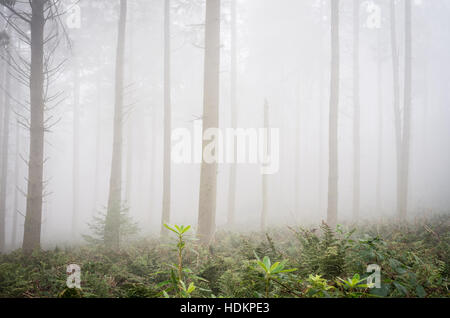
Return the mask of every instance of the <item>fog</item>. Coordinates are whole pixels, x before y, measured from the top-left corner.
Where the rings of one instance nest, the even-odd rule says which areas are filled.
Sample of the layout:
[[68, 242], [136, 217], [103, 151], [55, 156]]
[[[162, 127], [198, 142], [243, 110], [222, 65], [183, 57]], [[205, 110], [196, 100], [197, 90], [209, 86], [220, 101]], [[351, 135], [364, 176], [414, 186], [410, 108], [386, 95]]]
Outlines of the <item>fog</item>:
[[[279, 170], [271, 174], [261, 174], [260, 165], [253, 163], [236, 163], [235, 214], [234, 230], [260, 230], [260, 220], [263, 207], [263, 179], [266, 185], [267, 226], [318, 224], [327, 218], [329, 167], [329, 123], [331, 70], [330, 1], [314, 0], [236, 0], [236, 128], [264, 128], [264, 103], [268, 106], [268, 127], [279, 129]], [[106, 213], [109, 199], [113, 145], [119, 1], [81, 0], [60, 2], [62, 16], [59, 26], [47, 22], [45, 32], [58, 27], [61, 40], [53, 54], [52, 65], [65, 62], [49, 82], [50, 94], [61, 94], [59, 99], [48, 103], [45, 117], [50, 128], [45, 133], [44, 158], [44, 191], [41, 236], [41, 246], [69, 245], [83, 242], [82, 234], [89, 234], [88, 224], [98, 212]], [[353, 219], [354, 179], [354, 1], [341, 0], [339, 28], [338, 174], [338, 223], [364, 223], [395, 219], [397, 215], [397, 175], [390, 1], [361, 1], [359, 21], [360, 181], [359, 220]], [[141, 236], [160, 236], [163, 205], [164, 138], [164, 0], [128, 0], [124, 63], [121, 201], [139, 226]], [[412, 219], [450, 211], [450, 28], [450, 5], [447, 0], [412, 1], [412, 79], [409, 177], [407, 199], [407, 217]], [[196, 124], [201, 126], [204, 106], [205, 0], [171, 0], [170, 49], [171, 131], [183, 128], [193, 131]], [[30, 98], [30, 88], [17, 81], [13, 68], [9, 68], [1, 82], [3, 98], [11, 97], [8, 143], [1, 146], [2, 153], [8, 148], [5, 204], [6, 246], [11, 249], [21, 246], [27, 205], [28, 160], [30, 148], [30, 134], [26, 123]], [[198, 225], [201, 163], [171, 163], [170, 224]], [[232, 128], [232, 36], [231, 1], [221, 1], [218, 129]], [[228, 229], [230, 171], [233, 164], [219, 162], [217, 169], [216, 230]], [[396, 4], [401, 113], [404, 107], [405, 59], [405, 16], [403, 0]], [[30, 48], [4, 20], [12, 12], [3, 7], [0, 27], [9, 32], [14, 56], [30, 59]], [[17, 2], [16, 7], [26, 12], [29, 4]], [[10, 91], [6, 90], [6, 76], [12, 76]], [[15, 216], [17, 221], [16, 241], [12, 240]], [[7, 56], [2, 52], [2, 69], [7, 67]], [[26, 34], [30, 28], [18, 22]]]

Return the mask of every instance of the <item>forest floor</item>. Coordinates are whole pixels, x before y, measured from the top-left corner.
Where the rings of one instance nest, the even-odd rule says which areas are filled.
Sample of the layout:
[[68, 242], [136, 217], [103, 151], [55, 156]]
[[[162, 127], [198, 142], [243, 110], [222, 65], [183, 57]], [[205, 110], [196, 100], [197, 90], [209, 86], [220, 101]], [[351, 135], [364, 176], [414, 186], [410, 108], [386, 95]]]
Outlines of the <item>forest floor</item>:
[[[173, 241], [141, 240], [126, 244], [118, 251], [108, 251], [101, 246], [86, 245], [82, 247], [38, 251], [27, 257], [19, 250], [9, 254], [0, 256], [0, 297], [134, 297], [227, 297], [231, 298], [268, 297], [449, 297], [450, 249], [450, 216], [444, 215], [404, 225], [397, 225], [393, 222], [356, 228], [340, 227], [333, 231], [325, 225], [314, 229], [286, 228], [271, 229], [266, 233], [248, 233], [218, 232], [214, 244], [206, 248], [199, 245], [194, 239], [189, 237], [190, 229], [174, 228]], [[81, 289], [69, 289], [66, 284], [68, 277], [66, 271], [68, 264], [78, 264], [81, 270]], [[379, 267], [379, 279], [374, 276], [373, 285], [367, 279], [368, 275], [376, 276]], [[182, 253], [181, 265], [179, 255], [180, 248]]]

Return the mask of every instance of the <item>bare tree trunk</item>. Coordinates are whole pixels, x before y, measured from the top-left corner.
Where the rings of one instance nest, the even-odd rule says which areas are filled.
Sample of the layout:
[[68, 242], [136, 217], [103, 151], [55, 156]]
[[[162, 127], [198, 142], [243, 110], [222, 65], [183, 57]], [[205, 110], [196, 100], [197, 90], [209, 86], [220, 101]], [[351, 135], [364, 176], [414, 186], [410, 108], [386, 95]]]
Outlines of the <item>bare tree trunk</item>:
[[400, 210], [401, 176], [401, 165], [402, 159], [401, 146], [402, 142], [401, 125], [400, 102], [399, 60], [399, 57], [397, 41], [397, 31], [396, 18], [395, 1], [391, 1], [390, 6], [391, 37], [391, 42], [393, 74], [394, 113], [395, 123], [396, 156], [397, 174], [396, 178], [397, 184], [397, 214]]
[[131, 201], [133, 182], [133, 153], [134, 155], [133, 148], [133, 134], [134, 136], [133, 129], [133, 114], [129, 114], [127, 126], [127, 147], [126, 170], [126, 191], [125, 195], [127, 208], [131, 209], [132, 206]]
[[[296, 93], [295, 116], [295, 136], [294, 140], [295, 144], [294, 149], [294, 161], [295, 165], [294, 172], [294, 212], [296, 216], [301, 217], [300, 204], [300, 199], [301, 195], [300, 190], [300, 181], [301, 153], [301, 121], [301, 90], [302, 88], [300, 83], [302, 82], [301, 76], [299, 76], [297, 88]], [[268, 122], [264, 124], [268, 124]]]
[[356, 223], [359, 219], [360, 207], [360, 72], [360, 50], [359, 46], [360, 42], [360, 29], [359, 27], [360, 21], [359, 17], [360, 13], [360, 0], [354, 0], [353, 6], [354, 10], [353, 25], [354, 36], [353, 59], [353, 103], [354, 107], [353, 130], [353, 162], [354, 166], [353, 173], [353, 219]]
[[[324, 39], [321, 37], [319, 40], [319, 48], [320, 52], [319, 57], [319, 73], [320, 71], [319, 80], [319, 135], [318, 148], [319, 148], [318, 155], [319, 155], [318, 162], [319, 168], [318, 195], [318, 212], [321, 214], [323, 210], [323, 199], [324, 191], [323, 187], [324, 183], [324, 134], [325, 123], [324, 116], [325, 109], [324, 105], [325, 95], [324, 85], [325, 81], [324, 62]], [[326, 10], [326, 3], [321, 1], [320, 17], [321, 19], [320, 30], [320, 34], [324, 33], [323, 29], [322, 20]]]
[[148, 224], [150, 228], [150, 223], [152, 218], [151, 214], [155, 205], [154, 203], [156, 195], [156, 191], [157, 161], [157, 148], [158, 150], [157, 133], [158, 129], [157, 128], [158, 124], [157, 111], [155, 107], [152, 107], [151, 111], [152, 113], [151, 126], [152, 130], [151, 134], [151, 146], [152, 152], [151, 150], [150, 167], [150, 183], [149, 206], [149, 213], [148, 218], [149, 222]]
[[[0, 92], [0, 134], [3, 130], [3, 124], [4, 118], [3, 120], [4, 112], [4, 99], [5, 92], [1, 91]], [[6, 63], [2, 60], [0, 60], [0, 83], [1, 87], [4, 87], [4, 83], [6, 71]], [[1, 163], [1, 155], [0, 157], [0, 165]], [[2, 151], [1, 147], [0, 146], [0, 151]]]
[[[0, 83], [1, 87], [4, 87], [4, 82], [6, 78], [6, 73], [7, 65], [5, 60], [4, 59], [0, 59]], [[4, 106], [4, 97], [5, 93], [4, 91], [0, 91], [0, 134], [3, 130], [3, 126]], [[7, 11], [6, 7], [2, 7], [0, 9], [4, 15]], [[5, 29], [8, 25], [8, 24], [5, 20], [5, 25], [0, 25], [0, 28]], [[0, 157], [0, 165], [1, 163], [1, 155]], [[2, 151], [1, 147], [0, 151]]]
[[15, 186], [14, 193], [13, 218], [12, 239], [12, 248], [15, 249], [17, 245], [17, 241], [18, 219], [18, 215], [19, 193], [19, 177], [20, 167], [19, 163], [20, 155], [20, 123], [18, 119], [15, 126], [16, 142], [15, 144], [16, 148], [15, 158], [14, 177], [14, 182]]
[[[4, 105], [6, 92], [2, 90], [0, 90], [0, 136], [2, 135], [3, 129], [4, 113], [5, 107]], [[0, 83], [1, 87], [5, 87], [6, 73], [6, 62], [1, 59], [0, 62]], [[1, 141], [0, 142], [0, 154], [3, 150], [2, 148]], [[2, 162], [2, 156], [0, 155], [0, 166]]]
[[171, 196], [171, 115], [171, 66], [170, 59], [171, 55], [170, 48], [171, 50], [170, 39], [170, 7], [171, 1], [167, 0], [165, 2], [165, 19], [164, 30], [165, 34], [164, 51], [164, 147], [163, 180], [163, 194], [162, 215], [161, 234], [166, 236], [167, 232], [163, 224], [170, 222]]
[[[268, 204], [268, 179], [267, 181], [268, 176], [264, 173], [262, 176], [262, 208], [261, 219], [260, 223], [261, 231], [265, 230], [267, 226]], [[264, 128], [267, 129], [269, 128], [269, 106], [267, 100], [265, 100], [264, 109], [264, 116], [263, 114], [264, 122]], [[265, 134], [266, 141], [265, 139], [264, 147], [269, 147], [267, 146], [271, 143], [268, 139], [269, 137], [269, 133]], [[264, 153], [269, 153], [270, 149], [264, 149]]]
[[402, 157], [401, 165], [400, 194], [400, 199], [398, 212], [400, 220], [405, 220], [407, 216], [407, 210], [409, 183], [410, 150], [411, 124], [412, 84], [412, 46], [411, 42], [412, 36], [412, 27], [411, 23], [412, 15], [411, 1], [405, 1], [405, 69], [404, 92], [404, 103], [403, 112], [404, 120], [401, 151]]
[[[236, 1], [232, 0], [231, 3], [231, 69], [230, 97], [231, 103], [231, 128], [237, 128], [237, 16]], [[237, 164], [233, 163], [230, 168], [229, 184], [228, 199], [228, 225], [233, 226], [235, 222], [236, 180], [236, 165]], [[236, 143], [234, 143], [234, 158], [236, 158], [236, 151], [237, 147]]]
[[72, 240], [76, 239], [76, 232], [78, 227], [79, 201], [79, 176], [80, 172], [79, 165], [79, 143], [80, 121], [80, 75], [78, 62], [78, 58], [76, 56], [74, 59], [73, 78], [74, 82], [73, 92], [74, 96], [73, 107], [73, 168], [72, 172], [73, 174], [73, 195], [72, 218]]
[[331, 46], [332, 50], [331, 67], [331, 82], [330, 97], [329, 132], [329, 164], [328, 187], [328, 199], [327, 220], [328, 226], [335, 227], [337, 223], [338, 203], [338, 115], [340, 78], [339, 69], [339, 6], [339, 0], [331, 0]]
[[23, 249], [25, 253], [29, 254], [36, 248], [40, 248], [42, 217], [43, 185], [44, 143], [44, 93], [43, 89], [44, 83], [44, 27], [45, 23], [44, 14], [44, 5], [47, 0], [36, 0], [31, 3], [32, 12], [30, 28], [31, 32], [31, 53], [30, 96], [30, 142], [27, 196], [26, 214], [24, 228]]
[[[219, 84], [220, 52], [220, 0], [207, 0], [206, 5], [205, 40], [204, 86], [203, 125], [203, 132], [210, 128], [218, 128], [219, 120], [218, 107], [219, 109]], [[197, 235], [202, 243], [210, 243], [213, 238], [215, 230], [216, 197], [217, 177], [217, 162], [209, 163], [202, 161], [201, 169], [200, 186], [198, 224], [198, 230]], [[203, 140], [202, 150], [204, 151], [208, 144], [208, 141]]]
[[[127, 148], [126, 171], [126, 189], [125, 196], [127, 208], [131, 210], [132, 206], [131, 201], [133, 182], [133, 159], [134, 155], [133, 142], [134, 125], [133, 121], [134, 117], [133, 115], [133, 111], [130, 111], [128, 116], [127, 123]], [[134, 85], [134, 69], [133, 65], [134, 55], [134, 42], [133, 35], [134, 31], [133, 24], [133, 19], [132, 14], [133, 10], [129, 10], [130, 12], [129, 20], [128, 25], [129, 25], [128, 38], [128, 59], [127, 57], [128, 65], [129, 85], [132, 86]]]
[[[99, 175], [100, 165], [101, 165], [100, 158], [101, 136], [101, 106], [102, 102], [101, 93], [101, 81], [100, 70], [97, 76], [96, 80], [97, 92], [97, 103], [96, 112], [97, 110], [96, 119], [96, 135], [95, 146], [96, 144], [95, 151], [95, 164], [94, 187], [92, 207], [92, 211], [94, 215], [97, 211], [98, 195]], [[100, 65], [100, 60], [99, 63]]]
[[377, 170], [376, 193], [376, 213], [379, 214], [381, 213], [381, 190], [382, 172], [383, 150], [383, 123], [384, 119], [383, 119], [382, 86], [382, 59], [381, 36], [381, 28], [378, 32], [377, 62], [377, 97], [378, 119], [378, 147]]
[[124, 77], [124, 62], [125, 40], [126, 27], [127, 7], [127, 0], [120, 0], [120, 14], [118, 32], [117, 52], [116, 61], [115, 88], [114, 128], [114, 134], [111, 171], [108, 206], [105, 227], [105, 242], [107, 247], [114, 249], [118, 249], [120, 240], [120, 217], [122, 206], [122, 164], [123, 132], [123, 99]]
[[[6, 248], [6, 202], [8, 170], [9, 142], [9, 135], [10, 113], [10, 99], [9, 94], [11, 94], [11, 79], [10, 75], [7, 70], [11, 62], [10, 55], [7, 51], [7, 60], [5, 70], [5, 92], [2, 97], [4, 96], [4, 109], [3, 124], [2, 145], [1, 149], [2, 151], [1, 170], [0, 199], [0, 253], [5, 252]], [[6, 50], [9, 51], [9, 44]]]

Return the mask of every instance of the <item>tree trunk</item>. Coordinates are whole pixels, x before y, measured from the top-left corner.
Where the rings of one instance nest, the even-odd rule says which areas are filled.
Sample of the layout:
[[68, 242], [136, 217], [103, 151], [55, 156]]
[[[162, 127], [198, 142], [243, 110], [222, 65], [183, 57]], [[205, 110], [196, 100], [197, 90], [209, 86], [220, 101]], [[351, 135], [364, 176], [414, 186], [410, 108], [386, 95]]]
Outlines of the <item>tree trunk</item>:
[[[11, 82], [11, 78], [7, 71], [11, 62], [10, 55], [7, 51], [7, 61], [5, 64], [5, 93], [3, 94], [4, 98], [3, 130], [2, 139], [2, 146], [1, 148], [2, 152], [1, 169], [0, 174], [1, 178], [0, 191], [0, 253], [5, 252], [6, 248], [6, 202], [8, 170], [9, 142], [9, 135], [10, 113], [10, 99], [9, 94], [11, 94], [10, 86]], [[9, 46], [5, 49], [9, 51]]]
[[[232, 0], [231, 3], [231, 74], [230, 90], [231, 114], [231, 128], [237, 128], [237, 14], [236, 1]], [[228, 199], [228, 218], [227, 222], [230, 227], [234, 225], [235, 221], [236, 189], [236, 165], [234, 161], [230, 168]], [[234, 158], [236, 158], [237, 145], [234, 142]]]
[[353, 62], [353, 104], [354, 108], [353, 129], [353, 162], [354, 166], [353, 173], [353, 221], [357, 222], [359, 218], [360, 208], [360, 72], [360, 50], [359, 46], [360, 40], [360, 29], [359, 27], [360, 21], [359, 17], [360, 13], [360, 0], [354, 0], [353, 8], [354, 6], [353, 29], [354, 33]]
[[157, 166], [158, 140], [157, 136], [158, 126], [158, 119], [157, 117], [158, 113], [156, 108], [152, 106], [151, 112], [151, 116], [152, 116], [150, 124], [151, 130], [152, 128], [151, 135], [151, 148], [152, 150], [150, 156], [150, 182], [149, 205], [148, 226], [151, 227], [152, 216], [152, 212], [155, 206], [156, 189], [157, 179], [156, 180], [158, 170]]
[[300, 168], [302, 163], [301, 160], [301, 123], [301, 88], [302, 90], [301, 84], [302, 80], [300, 76], [299, 76], [296, 93], [296, 99], [294, 115], [295, 117], [295, 123], [294, 152], [294, 162], [295, 166], [293, 175], [294, 177], [294, 214], [300, 218], [301, 217], [300, 204], [300, 196], [301, 198], [300, 187], [301, 170]]
[[412, 15], [411, 1], [405, 1], [405, 69], [404, 92], [404, 104], [403, 113], [404, 119], [401, 150], [402, 157], [400, 173], [401, 177], [400, 182], [400, 199], [398, 209], [399, 217], [401, 220], [405, 220], [407, 215], [407, 210], [409, 183], [410, 148], [411, 124], [412, 84], [412, 46], [411, 42], [412, 36], [412, 27], [411, 23]]
[[[207, 0], [206, 4], [205, 43], [204, 80], [203, 130], [203, 132], [210, 128], [218, 128], [219, 120], [218, 107], [219, 109], [219, 78], [220, 56], [220, 0]], [[217, 162], [211, 163], [207, 163], [203, 160], [201, 166], [199, 204], [198, 225], [198, 230], [197, 234], [201, 242], [206, 244], [210, 243], [213, 238], [215, 230], [216, 197], [217, 177]], [[203, 153], [209, 142], [204, 140], [203, 141], [202, 149]]]
[[79, 201], [79, 176], [80, 172], [79, 165], [79, 143], [80, 121], [80, 84], [78, 59], [76, 56], [74, 59], [73, 77], [74, 83], [73, 92], [74, 96], [73, 107], [73, 171], [72, 169], [73, 177], [73, 195], [72, 218], [72, 240], [76, 240], [76, 232], [78, 227]]
[[[324, 140], [325, 120], [324, 116], [325, 110], [325, 92], [324, 85], [325, 81], [324, 44], [324, 40], [322, 36], [321, 36], [319, 40], [319, 73], [320, 71], [319, 80], [319, 131], [318, 138], [319, 136], [318, 147], [318, 164], [319, 168], [318, 173], [318, 212], [321, 216], [324, 206], [323, 201], [324, 191], [323, 187], [324, 183]], [[320, 17], [321, 21], [320, 26], [320, 34], [322, 35], [324, 33], [322, 20], [325, 14], [326, 8], [326, 3], [321, 1]]]
[[166, 0], [165, 3], [164, 43], [164, 139], [163, 188], [162, 220], [161, 229], [161, 234], [166, 236], [167, 232], [163, 224], [170, 222], [171, 196], [171, 73], [171, 66], [170, 59], [171, 55], [170, 48], [171, 50], [170, 39], [170, 8], [171, 2], [170, 0]]
[[[133, 121], [134, 117], [132, 111], [130, 111], [127, 121], [127, 148], [126, 171], [126, 189], [125, 194], [126, 204], [127, 208], [131, 210], [132, 208], [131, 200], [133, 183], [133, 164], [134, 150], [133, 145], [134, 125]], [[128, 56], [127, 60], [128, 64], [128, 77], [129, 85], [132, 86], [134, 85], [134, 70], [133, 66], [134, 54], [134, 42], [133, 35], [134, 31], [133, 24], [132, 10], [130, 10], [130, 14], [128, 24], [129, 25], [128, 30]]]
[[335, 227], [337, 223], [338, 203], [338, 116], [340, 75], [339, 60], [339, 0], [331, 0], [331, 48], [332, 52], [331, 65], [331, 78], [330, 97], [329, 130], [329, 164], [328, 187], [328, 199], [327, 220], [328, 226]]
[[401, 177], [401, 164], [402, 160], [401, 145], [402, 141], [401, 128], [400, 99], [400, 92], [399, 69], [399, 57], [397, 41], [397, 31], [396, 18], [395, 1], [391, 1], [390, 6], [391, 40], [393, 75], [394, 112], [395, 126], [396, 160], [397, 169], [396, 170], [397, 174], [396, 179], [397, 187], [396, 191], [397, 203], [397, 213], [399, 214], [400, 209]]
[[14, 178], [14, 182], [15, 186], [14, 193], [13, 218], [12, 239], [12, 247], [14, 250], [17, 246], [17, 241], [18, 219], [18, 215], [19, 193], [19, 177], [20, 167], [19, 163], [20, 155], [20, 129], [21, 129], [19, 120], [16, 120], [15, 135], [16, 133], [16, 145], [15, 143], [16, 149], [15, 157]]
[[123, 126], [123, 99], [124, 77], [124, 62], [125, 40], [126, 27], [127, 7], [127, 0], [120, 0], [120, 14], [118, 30], [118, 35], [115, 78], [115, 98], [114, 117], [113, 146], [111, 172], [109, 191], [109, 196], [106, 220], [105, 225], [105, 243], [108, 248], [115, 249], [119, 249], [120, 233], [120, 217], [122, 206], [122, 168]]
[[44, 93], [43, 89], [44, 85], [44, 27], [45, 23], [44, 12], [44, 6], [47, 0], [35, 0], [30, 3], [32, 10], [30, 27], [31, 33], [31, 53], [30, 76], [30, 141], [29, 160], [26, 214], [24, 228], [23, 249], [25, 253], [29, 254], [35, 249], [40, 247], [42, 214], [43, 186], [44, 140]]
[[[95, 157], [95, 165], [94, 186], [92, 208], [92, 212], [94, 216], [97, 211], [98, 196], [99, 174], [101, 162], [100, 159], [101, 135], [101, 123], [102, 125], [101, 116], [101, 107], [102, 103], [101, 90], [102, 89], [100, 72], [98, 72], [96, 80], [97, 97], [96, 116], [96, 124]], [[99, 63], [100, 66], [100, 60]]]
[[[268, 179], [267, 181], [268, 175], [263, 173], [262, 178], [262, 210], [260, 223], [261, 231], [265, 230], [267, 226], [268, 204]], [[264, 135], [266, 139], [265, 140], [264, 147], [268, 147], [270, 143], [269, 139], [269, 131], [268, 133], [269, 125], [269, 105], [266, 99], [264, 106], [264, 127], [268, 132]], [[270, 149], [264, 149], [264, 153], [269, 153]]]
[[381, 213], [381, 190], [382, 172], [383, 150], [383, 119], [382, 86], [382, 62], [381, 33], [381, 28], [378, 32], [377, 62], [377, 97], [378, 119], [378, 148], [377, 169], [376, 192], [376, 212], [379, 216]]

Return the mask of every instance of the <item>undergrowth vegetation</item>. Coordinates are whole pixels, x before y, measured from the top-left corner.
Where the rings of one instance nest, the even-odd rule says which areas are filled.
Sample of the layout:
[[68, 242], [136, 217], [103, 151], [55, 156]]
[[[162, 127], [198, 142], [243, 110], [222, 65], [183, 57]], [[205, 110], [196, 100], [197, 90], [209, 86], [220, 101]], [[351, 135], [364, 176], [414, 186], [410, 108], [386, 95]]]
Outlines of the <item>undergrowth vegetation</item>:
[[[19, 250], [9, 254], [0, 256], [0, 297], [233, 297], [446, 297], [450, 296], [448, 283], [450, 266], [450, 218], [442, 215], [431, 220], [402, 225], [390, 223], [355, 228], [340, 226], [333, 230], [324, 224], [317, 228], [295, 228], [273, 229], [263, 234], [258, 233], [244, 234], [224, 231], [217, 233], [215, 243], [207, 247], [198, 245], [191, 227], [167, 226], [172, 236], [166, 240], [139, 240], [122, 247], [121, 251], [108, 251], [100, 245], [91, 245], [70, 249], [55, 249], [51, 251], [37, 251], [27, 257]], [[66, 269], [69, 264], [78, 264], [81, 269], [81, 290], [73, 290], [66, 287], [67, 274]], [[374, 280], [366, 280], [371, 273], [366, 270], [371, 263], [379, 266], [381, 278], [377, 289]]]

